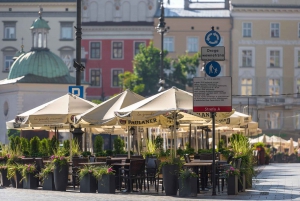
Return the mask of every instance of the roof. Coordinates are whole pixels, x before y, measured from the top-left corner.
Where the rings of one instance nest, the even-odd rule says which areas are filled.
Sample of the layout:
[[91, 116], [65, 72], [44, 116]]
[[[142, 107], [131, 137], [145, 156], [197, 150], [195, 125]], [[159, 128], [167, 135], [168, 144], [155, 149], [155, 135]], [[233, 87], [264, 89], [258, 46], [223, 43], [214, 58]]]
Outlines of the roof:
[[[194, 9], [190, 10], [186, 10], [183, 8], [165, 8], [165, 17], [174, 18], [181, 18], [185, 17], [190, 18], [198, 18], [205, 17], [214, 18], [212, 17], [219, 18], [230, 17], [230, 11], [228, 10], [196, 10]], [[160, 9], [158, 9], [155, 15], [155, 17], [159, 17], [161, 13]]]
[[45, 3], [52, 2], [76, 2], [76, 0], [0, 0], [0, 2], [5, 2], [13, 3], [15, 2], [20, 3], [24, 3], [35, 2], [40, 3], [47, 2]]
[[33, 23], [30, 28], [31, 29], [47, 29], [49, 30], [50, 28], [47, 21], [46, 21], [40, 17], [41, 18], [37, 18]]
[[46, 78], [52, 78], [64, 76], [69, 74], [69, 71], [66, 65], [61, 58], [53, 53], [47, 49], [43, 49], [39, 50], [34, 50], [22, 55], [18, 57], [16, 61], [12, 64], [10, 72], [8, 76], [8, 79], [12, 79], [29, 74], [31, 74], [39, 76]]
[[295, 9], [300, 8], [300, 5], [296, 5], [282, 4], [232, 4], [232, 6], [238, 8], [238, 7], [247, 8], [280, 8], [278, 9], [288, 8]]

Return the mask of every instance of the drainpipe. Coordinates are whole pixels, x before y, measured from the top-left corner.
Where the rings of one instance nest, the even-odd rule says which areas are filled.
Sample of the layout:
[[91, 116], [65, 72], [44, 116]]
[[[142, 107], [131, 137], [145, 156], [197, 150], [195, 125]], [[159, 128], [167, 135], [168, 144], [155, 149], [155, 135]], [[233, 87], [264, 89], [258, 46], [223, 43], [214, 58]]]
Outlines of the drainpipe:
[[230, 15], [230, 22], [231, 26], [230, 31], [230, 47], [229, 52], [230, 56], [229, 63], [230, 68], [229, 69], [229, 75], [232, 76], [232, 61], [233, 57], [232, 50], [232, 31], [234, 26], [233, 22], [233, 18], [231, 14]]

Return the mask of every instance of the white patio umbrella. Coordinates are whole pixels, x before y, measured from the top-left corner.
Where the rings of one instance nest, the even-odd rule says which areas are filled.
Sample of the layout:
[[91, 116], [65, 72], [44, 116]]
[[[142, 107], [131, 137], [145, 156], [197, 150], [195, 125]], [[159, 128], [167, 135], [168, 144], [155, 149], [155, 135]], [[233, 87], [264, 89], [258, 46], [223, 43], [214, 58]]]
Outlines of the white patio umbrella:
[[294, 154], [294, 150], [295, 152], [294, 147], [295, 147], [293, 139], [294, 138], [290, 138], [289, 143], [289, 155], [290, 155]]
[[[136, 103], [115, 112], [116, 116], [122, 119], [133, 120], [140, 120], [147, 119], [158, 116], [163, 114], [173, 120], [173, 139], [175, 139], [175, 144], [177, 144], [176, 139], [176, 127], [176, 123], [178, 119], [177, 117], [179, 112], [192, 111], [193, 109], [193, 97], [191, 93], [175, 88], [177, 87], [173, 87], [169, 89], [157, 94]], [[176, 154], [176, 146], [174, 146], [175, 152]]]
[[16, 116], [15, 121], [16, 124], [20, 124], [20, 127], [28, 125], [30, 127], [56, 128], [64, 128], [69, 127], [69, 125], [73, 123], [73, 118], [77, 115], [82, 113], [95, 106], [96, 104], [71, 94], [67, 94], [37, 107]]

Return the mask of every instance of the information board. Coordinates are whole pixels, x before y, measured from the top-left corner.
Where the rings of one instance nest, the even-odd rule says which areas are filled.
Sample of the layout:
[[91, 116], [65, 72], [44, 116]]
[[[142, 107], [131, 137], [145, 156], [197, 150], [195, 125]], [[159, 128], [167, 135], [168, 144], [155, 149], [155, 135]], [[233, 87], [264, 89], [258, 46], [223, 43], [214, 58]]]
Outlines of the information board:
[[232, 78], [227, 76], [223, 77], [195, 77], [193, 80], [193, 112], [232, 112]]

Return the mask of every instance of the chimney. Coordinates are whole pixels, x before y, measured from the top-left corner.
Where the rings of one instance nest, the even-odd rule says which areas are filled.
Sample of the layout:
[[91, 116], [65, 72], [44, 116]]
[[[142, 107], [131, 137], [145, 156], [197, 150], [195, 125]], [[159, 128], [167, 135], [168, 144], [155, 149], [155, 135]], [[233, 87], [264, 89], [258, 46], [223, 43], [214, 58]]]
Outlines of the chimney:
[[184, 0], [184, 8], [185, 10], [189, 9], [189, 0]]

